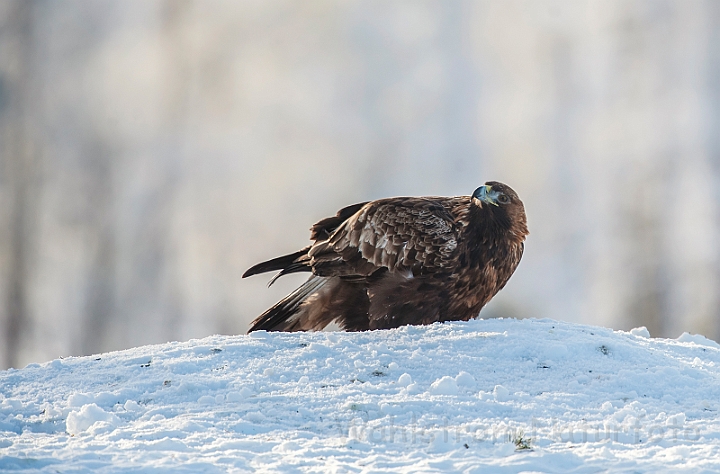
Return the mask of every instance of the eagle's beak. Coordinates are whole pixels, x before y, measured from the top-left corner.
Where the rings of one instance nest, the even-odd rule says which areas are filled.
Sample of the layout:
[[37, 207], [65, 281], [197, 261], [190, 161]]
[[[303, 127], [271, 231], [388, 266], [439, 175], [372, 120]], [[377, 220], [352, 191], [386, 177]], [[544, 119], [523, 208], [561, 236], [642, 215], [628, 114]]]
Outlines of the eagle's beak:
[[478, 197], [482, 202], [490, 204], [495, 206], [499, 206], [496, 199], [498, 193], [493, 193], [491, 185], [484, 185], [479, 188]]

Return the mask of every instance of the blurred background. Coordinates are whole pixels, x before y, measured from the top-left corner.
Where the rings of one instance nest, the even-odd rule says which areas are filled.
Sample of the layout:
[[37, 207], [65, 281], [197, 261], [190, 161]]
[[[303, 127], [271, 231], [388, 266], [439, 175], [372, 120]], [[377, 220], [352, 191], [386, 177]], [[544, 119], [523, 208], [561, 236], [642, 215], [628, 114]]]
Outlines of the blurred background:
[[270, 275], [241, 280], [241, 274], [252, 264], [305, 246], [311, 224], [348, 204], [392, 195], [467, 195], [488, 179], [510, 183], [525, 202], [531, 231], [523, 261], [508, 285], [482, 313], [483, 317], [551, 318], [623, 329], [646, 325], [653, 336], [676, 337], [685, 330], [720, 339], [720, 3], [714, 0], [420, 1], [192, 1], [170, 0], [63, 1], [3, 0], [0, 4], [0, 367], [23, 367], [26, 363], [216, 334], [243, 334], [252, 319], [305, 279], [295, 274], [266, 289]]

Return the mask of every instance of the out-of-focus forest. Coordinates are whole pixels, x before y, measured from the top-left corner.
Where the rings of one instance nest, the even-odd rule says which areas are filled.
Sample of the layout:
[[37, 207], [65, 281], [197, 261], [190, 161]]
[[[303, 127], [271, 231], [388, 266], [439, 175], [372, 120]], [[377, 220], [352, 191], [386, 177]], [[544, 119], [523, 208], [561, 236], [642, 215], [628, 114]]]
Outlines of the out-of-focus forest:
[[420, 1], [232, 1], [132, 0], [65, 1], [3, 0], [0, 7], [0, 367], [17, 367], [54, 358], [211, 335], [244, 333], [252, 319], [305, 278], [291, 275], [267, 290], [267, 277], [240, 278], [250, 264], [305, 246], [310, 224], [348, 204], [387, 196], [469, 194], [486, 180], [502, 180], [515, 188], [525, 202], [531, 231], [522, 263], [508, 285], [483, 312], [484, 317], [546, 317], [625, 329], [645, 325], [653, 336], [676, 337], [685, 330], [720, 339], [720, 3], [714, 0]]

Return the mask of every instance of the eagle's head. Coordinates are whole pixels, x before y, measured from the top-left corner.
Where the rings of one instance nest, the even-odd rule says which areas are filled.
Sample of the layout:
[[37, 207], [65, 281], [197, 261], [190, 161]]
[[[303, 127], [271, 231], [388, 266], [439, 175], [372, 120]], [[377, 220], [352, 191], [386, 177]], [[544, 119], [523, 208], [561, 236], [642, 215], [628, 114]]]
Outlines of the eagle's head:
[[473, 205], [483, 211], [484, 217], [501, 229], [513, 235], [521, 241], [528, 235], [527, 222], [523, 203], [514, 190], [505, 184], [493, 181], [489, 181], [475, 190], [471, 199]]

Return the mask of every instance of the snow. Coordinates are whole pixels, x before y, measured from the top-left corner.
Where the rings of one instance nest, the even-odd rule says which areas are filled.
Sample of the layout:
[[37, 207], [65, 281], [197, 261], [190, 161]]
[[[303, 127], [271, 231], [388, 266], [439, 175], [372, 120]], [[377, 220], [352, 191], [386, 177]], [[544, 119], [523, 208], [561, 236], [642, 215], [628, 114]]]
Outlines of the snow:
[[685, 334], [676, 340], [650, 338], [643, 328], [625, 332], [548, 320], [504, 320], [449, 323], [361, 333], [253, 333], [247, 336], [215, 336], [199, 340], [142, 347], [88, 357], [68, 358], [0, 372], [0, 471], [25, 470], [36, 472], [353, 472], [539, 472], [656, 471], [679, 470], [720, 471], [720, 346], [701, 336]]

